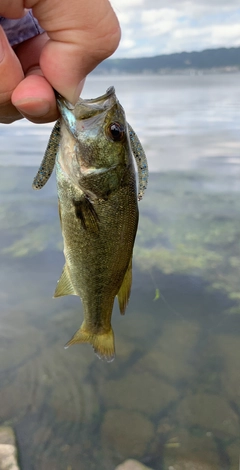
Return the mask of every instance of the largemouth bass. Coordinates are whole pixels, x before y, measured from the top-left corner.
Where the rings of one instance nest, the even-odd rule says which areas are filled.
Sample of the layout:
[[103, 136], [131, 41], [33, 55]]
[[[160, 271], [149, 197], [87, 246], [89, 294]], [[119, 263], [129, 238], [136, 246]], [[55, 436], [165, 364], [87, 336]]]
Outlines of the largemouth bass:
[[[114, 336], [111, 324], [111, 319], [114, 300], [117, 295], [121, 315], [124, 314], [130, 295], [132, 279], [132, 255], [138, 222], [138, 199], [141, 199], [147, 184], [147, 161], [141, 145], [131, 126], [127, 124], [124, 111], [116, 97], [114, 88], [110, 87], [102, 97], [86, 100], [80, 99], [74, 108], [58, 94], [57, 101], [61, 117], [54, 126], [43, 160], [33, 183], [34, 189], [41, 189], [49, 178], [56, 162], [56, 174], [59, 205], [59, 214], [64, 244], [65, 265], [55, 291], [54, 297], [69, 295], [78, 295], [82, 300], [84, 315], [84, 322], [65, 347], [78, 343], [90, 343], [99, 358], [112, 361], [115, 355]], [[136, 158], [139, 175], [139, 191], [137, 196], [134, 165], [132, 155]]]

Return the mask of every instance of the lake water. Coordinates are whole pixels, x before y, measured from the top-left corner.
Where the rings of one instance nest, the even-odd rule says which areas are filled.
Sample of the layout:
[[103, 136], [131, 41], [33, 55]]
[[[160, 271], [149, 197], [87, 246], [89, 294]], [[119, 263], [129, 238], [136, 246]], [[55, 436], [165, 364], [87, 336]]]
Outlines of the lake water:
[[104, 93], [107, 87], [114, 84], [119, 99], [125, 109], [128, 120], [140, 137], [148, 156], [150, 170], [149, 187], [140, 205], [140, 222], [134, 253], [133, 284], [131, 297], [125, 316], [121, 317], [115, 305], [113, 316], [117, 355], [112, 364], [100, 362], [89, 345], [79, 345], [64, 351], [64, 345], [80, 325], [82, 318], [82, 307], [78, 298], [68, 297], [53, 300], [52, 296], [63, 265], [62, 242], [59, 224], [54, 176], [42, 191], [34, 192], [30, 187], [45, 149], [52, 125], [36, 125], [23, 121], [0, 127], [0, 218], [1, 222], [0, 241], [0, 300], [0, 424], [10, 423], [16, 431], [21, 470], [112, 470], [126, 458], [135, 458], [156, 470], [239, 470], [240, 438], [240, 207], [240, 75], [219, 75], [116, 77], [89, 77], [83, 96], [92, 98]]

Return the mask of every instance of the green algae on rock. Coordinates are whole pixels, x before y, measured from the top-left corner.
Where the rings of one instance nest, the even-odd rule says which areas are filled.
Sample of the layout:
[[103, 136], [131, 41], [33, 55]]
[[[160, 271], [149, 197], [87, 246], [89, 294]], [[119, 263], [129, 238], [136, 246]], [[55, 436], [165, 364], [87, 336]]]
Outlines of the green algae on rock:
[[[146, 272], [150, 270], [157, 269], [167, 275], [172, 273], [198, 276], [207, 283], [209, 289], [225, 294], [233, 305], [226, 310], [231, 314], [240, 314], [240, 305], [238, 280], [240, 276], [240, 253], [239, 232], [240, 202], [238, 186], [232, 182], [233, 176], [224, 175], [224, 179], [220, 174], [188, 171], [189, 172], [152, 174], [150, 187], [141, 203], [141, 217], [136, 240], [134, 253], [135, 264], [141, 271]], [[59, 231], [59, 224], [56, 213], [55, 197], [49, 196], [39, 202], [36, 198], [35, 204], [31, 204], [31, 196], [30, 192], [23, 195], [19, 192], [18, 206], [11, 198], [11, 189], [4, 188], [4, 198], [0, 212], [2, 235], [7, 229], [8, 237], [1, 242], [2, 252], [11, 257], [30, 256], [50, 248], [55, 251], [61, 251], [62, 247]], [[15, 178], [20, 186], [20, 177], [26, 186], [27, 182], [25, 172], [16, 170], [21, 175]], [[51, 224], [46, 223], [45, 213], [51, 214]], [[6, 180], [11, 177], [6, 173]], [[236, 174], [234, 182], [238, 182]], [[161, 291], [161, 286], [155, 286]], [[16, 227], [18, 232], [16, 237]], [[9, 229], [11, 234], [9, 238]]]
[[[174, 273], [198, 276], [206, 282], [211, 290], [219, 290], [238, 305], [240, 301], [238, 280], [240, 276], [240, 253], [239, 232], [240, 202], [239, 193], [232, 189], [231, 179], [222, 182], [218, 175], [202, 173], [185, 172], [179, 173], [171, 173], [153, 174], [151, 180], [151, 187], [142, 204], [141, 221], [138, 232], [135, 250], [135, 262], [142, 272], [157, 269], [168, 275]], [[233, 313], [240, 312], [239, 307], [229, 311]], [[159, 288], [161, 294], [161, 286], [155, 286]]]

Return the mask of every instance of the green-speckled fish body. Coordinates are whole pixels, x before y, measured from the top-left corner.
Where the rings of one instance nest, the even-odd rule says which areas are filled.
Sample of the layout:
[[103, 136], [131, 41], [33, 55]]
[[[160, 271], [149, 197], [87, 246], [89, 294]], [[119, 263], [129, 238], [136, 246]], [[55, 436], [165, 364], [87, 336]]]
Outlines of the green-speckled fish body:
[[[59, 145], [53, 144], [57, 154], [56, 167], [59, 209], [64, 246], [65, 264], [62, 275], [56, 287], [55, 297], [72, 294], [80, 297], [83, 303], [84, 319], [82, 325], [67, 345], [89, 342], [99, 357], [111, 361], [115, 356], [114, 337], [111, 325], [112, 310], [115, 296], [118, 296], [120, 311], [124, 313], [130, 295], [132, 276], [132, 255], [138, 220], [138, 208], [135, 175], [129, 131], [124, 112], [115, 95], [114, 88], [109, 88], [105, 95], [93, 100], [80, 100], [73, 109], [59, 95], [58, 104], [61, 115], [60, 124], [61, 131]], [[142, 153], [144, 162], [146, 156]], [[141, 179], [147, 176], [142, 174]], [[48, 160], [46, 153], [44, 159]]]

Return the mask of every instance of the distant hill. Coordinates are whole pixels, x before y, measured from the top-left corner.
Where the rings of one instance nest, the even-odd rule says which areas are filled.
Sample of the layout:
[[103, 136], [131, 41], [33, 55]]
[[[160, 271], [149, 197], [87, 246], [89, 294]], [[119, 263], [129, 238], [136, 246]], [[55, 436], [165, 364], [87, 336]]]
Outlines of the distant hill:
[[215, 69], [225, 69], [225, 71], [240, 70], [240, 47], [230, 48], [209, 49], [199, 52], [185, 52], [166, 55], [161, 55], [153, 57], [122, 59], [107, 59], [97, 67], [94, 73], [100, 74], [111, 73], [129, 73], [133, 74], [138, 73], [165, 73], [169, 72], [176, 73], [180, 71], [186, 71], [194, 69], [204, 70]]

